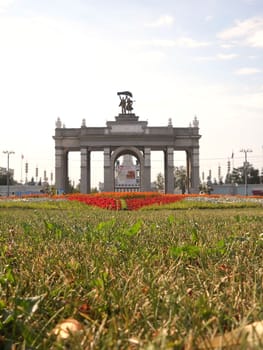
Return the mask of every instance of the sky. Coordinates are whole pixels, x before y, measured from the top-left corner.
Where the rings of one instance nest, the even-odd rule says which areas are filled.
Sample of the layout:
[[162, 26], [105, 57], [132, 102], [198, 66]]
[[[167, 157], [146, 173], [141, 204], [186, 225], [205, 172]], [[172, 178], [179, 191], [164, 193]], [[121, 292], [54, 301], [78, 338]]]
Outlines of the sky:
[[[213, 177], [217, 178], [219, 165], [222, 175], [226, 175], [228, 159], [235, 168], [243, 164], [245, 154], [239, 151], [250, 149], [248, 160], [255, 168], [262, 169], [263, 162], [263, 0], [76, 0], [0, 0], [0, 109], [1, 127], [0, 150], [15, 151], [9, 158], [9, 165], [15, 172], [15, 180], [25, 180], [25, 162], [29, 162], [28, 178], [35, 177], [35, 167], [39, 168], [39, 178], [46, 171], [49, 178], [55, 167], [54, 135], [56, 118], [60, 117], [65, 127], [80, 127], [84, 117], [88, 126], [106, 126], [106, 121], [113, 120], [119, 112], [117, 91], [130, 90], [134, 97], [134, 111], [141, 120], [147, 120], [149, 126], [166, 126], [170, 117], [174, 127], [187, 127], [197, 115], [200, 129], [200, 174], [207, 176], [210, 168]], [[92, 185], [97, 186], [98, 182], [103, 180], [102, 155], [95, 152], [92, 156]], [[70, 178], [76, 181], [79, 176], [79, 154], [70, 154]], [[184, 154], [175, 152], [175, 165], [184, 165]], [[0, 167], [7, 167], [7, 155], [0, 151]], [[152, 167], [157, 172], [162, 163], [156, 154]]]

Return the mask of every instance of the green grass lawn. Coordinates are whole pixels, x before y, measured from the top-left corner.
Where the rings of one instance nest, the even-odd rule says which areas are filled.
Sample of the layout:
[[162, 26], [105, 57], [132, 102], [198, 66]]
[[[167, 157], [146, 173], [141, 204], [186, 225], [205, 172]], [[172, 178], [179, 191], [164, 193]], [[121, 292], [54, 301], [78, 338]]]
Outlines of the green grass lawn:
[[[189, 203], [187, 207], [164, 209], [150, 209], [142, 211], [110, 211], [95, 209], [79, 203], [62, 201], [34, 203], [2, 202], [0, 206], [0, 349], [182, 349], [190, 334], [194, 344], [196, 339], [226, 332], [242, 324], [263, 319], [263, 206], [252, 207], [214, 209], [216, 205], [205, 210], [195, 208]], [[56, 341], [56, 337], [50, 334], [59, 321], [71, 317], [80, 320], [85, 330], [67, 340], [67, 344]]]

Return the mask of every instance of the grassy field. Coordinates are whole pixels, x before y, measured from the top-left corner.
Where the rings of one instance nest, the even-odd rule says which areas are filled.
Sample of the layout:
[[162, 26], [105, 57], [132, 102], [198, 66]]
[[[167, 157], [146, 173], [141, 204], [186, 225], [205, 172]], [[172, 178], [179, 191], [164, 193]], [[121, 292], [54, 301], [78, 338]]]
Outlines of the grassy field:
[[[226, 332], [239, 326], [263, 319], [263, 214], [262, 205], [244, 206], [230, 204], [221, 209], [214, 205], [206, 205], [204, 210], [197, 205], [177, 203], [161, 210], [151, 209], [140, 211], [109, 211], [91, 208], [79, 202], [0, 202], [0, 349], [183, 349], [190, 337], [193, 350], [197, 340]], [[69, 317], [78, 320], [83, 326], [83, 330], [64, 341], [59, 341], [52, 331], [60, 321]]]

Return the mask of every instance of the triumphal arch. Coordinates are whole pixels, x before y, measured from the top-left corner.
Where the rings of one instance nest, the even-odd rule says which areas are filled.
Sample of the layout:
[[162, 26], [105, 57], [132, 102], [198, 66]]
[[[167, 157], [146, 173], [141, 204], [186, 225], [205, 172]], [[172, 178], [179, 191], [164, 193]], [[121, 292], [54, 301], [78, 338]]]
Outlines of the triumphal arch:
[[175, 151], [186, 151], [186, 164], [187, 174], [186, 187], [189, 193], [194, 193], [198, 191], [199, 187], [199, 140], [200, 138], [198, 121], [196, 117], [188, 127], [173, 127], [170, 119], [167, 126], [161, 126], [149, 127], [147, 121], [139, 120], [139, 118], [133, 111], [133, 105], [132, 94], [128, 91], [118, 92], [119, 100], [120, 114], [114, 120], [106, 122], [106, 127], [88, 127], [84, 118], [80, 128], [67, 128], [63, 126], [59, 118], [56, 123], [55, 136], [53, 136], [55, 143], [55, 183], [57, 190], [67, 193], [69, 188], [68, 169], [68, 156], [69, 152], [76, 151], [80, 151], [80, 193], [90, 193], [91, 187], [91, 152], [102, 151], [104, 155], [104, 186], [103, 191], [108, 192], [118, 190], [116, 183], [116, 164], [118, 157], [126, 155], [130, 155], [136, 158], [136, 162], [139, 175], [134, 190], [139, 191], [151, 191], [151, 151], [162, 151], [164, 159], [164, 167], [165, 193], [174, 193], [174, 155]]

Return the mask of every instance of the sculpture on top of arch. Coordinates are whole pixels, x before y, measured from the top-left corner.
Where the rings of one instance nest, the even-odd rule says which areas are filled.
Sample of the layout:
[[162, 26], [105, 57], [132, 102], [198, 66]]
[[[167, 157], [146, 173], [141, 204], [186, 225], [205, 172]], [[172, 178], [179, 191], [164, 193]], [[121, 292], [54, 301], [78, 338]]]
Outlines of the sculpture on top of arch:
[[133, 110], [133, 103], [134, 101], [132, 100], [133, 96], [131, 92], [129, 91], [124, 91], [120, 92], [117, 92], [118, 97], [119, 95], [120, 100], [119, 107], [121, 107], [121, 114], [131, 114]]

